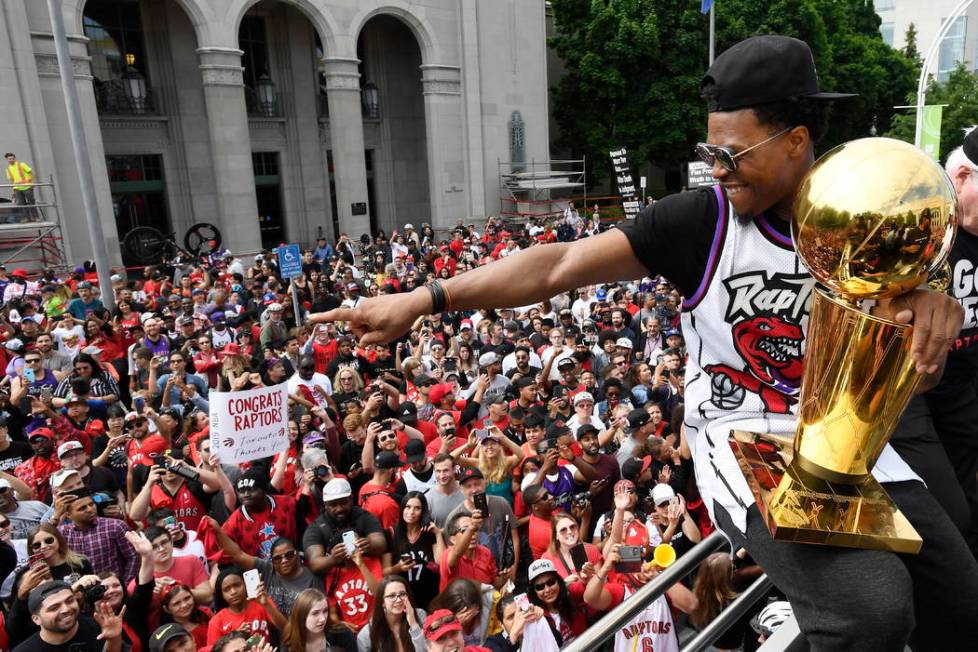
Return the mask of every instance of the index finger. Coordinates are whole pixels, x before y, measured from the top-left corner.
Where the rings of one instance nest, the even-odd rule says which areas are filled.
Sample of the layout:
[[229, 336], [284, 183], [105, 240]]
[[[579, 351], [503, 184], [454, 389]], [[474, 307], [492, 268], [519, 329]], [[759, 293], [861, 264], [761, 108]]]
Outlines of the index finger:
[[351, 321], [357, 310], [350, 308], [337, 308], [335, 309], [321, 313], [311, 313], [307, 315], [307, 321], [313, 323], [321, 323], [335, 321]]

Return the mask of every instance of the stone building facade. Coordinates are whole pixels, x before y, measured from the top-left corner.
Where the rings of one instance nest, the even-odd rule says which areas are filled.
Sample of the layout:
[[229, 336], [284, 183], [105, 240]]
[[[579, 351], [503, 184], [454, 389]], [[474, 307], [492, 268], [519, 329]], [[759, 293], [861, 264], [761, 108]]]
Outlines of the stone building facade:
[[[112, 263], [122, 263], [119, 241], [129, 229], [146, 224], [179, 234], [196, 222], [215, 222], [232, 251], [247, 253], [284, 242], [311, 242], [320, 232], [331, 238], [341, 231], [355, 237], [372, 230], [429, 222], [437, 228], [494, 213], [499, 208], [498, 162], [511, 160], [513, 116], [522, 123], [518, 155], [544, 161], [549, 154], [544, 3], [539, 0], [63, 0], [62, 4], [91, 162], [95, 173], [98, 208]], [[0, 102], [5, 122], [0, 147], [34, 166], [40, 178], [55, 180], [69, 261], [87, 258], [90, 249], [46, 3], [41, 0], [4, 0], [0, 15]]]

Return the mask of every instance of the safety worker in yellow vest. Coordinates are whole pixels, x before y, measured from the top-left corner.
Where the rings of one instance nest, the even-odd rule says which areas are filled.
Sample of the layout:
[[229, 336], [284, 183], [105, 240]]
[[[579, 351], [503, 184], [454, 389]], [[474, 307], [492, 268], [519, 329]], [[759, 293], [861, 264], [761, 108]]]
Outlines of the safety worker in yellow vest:
[[35, 203], [34, 198], [34, 176], [33, 169], [27, 164], [21, 161], [17, 161], [15, 153], [8, 152], [4, 155], [7, 162], [6, 177], [13, 185], [14, 197], [14, 203], [21, 205], [31, 205]]
[[[8, 151], [4, 156], [7, 162], [6, 173], [6, 178], [13, 186], [13, 202], [18, 205], [31, 206], [35, 204], [34, 185], [34, 175], [33, 170], [28, 164], [17, 160], [15, 154]], [[28, 219], [34, 218], [34, 209], [29, 209], [31, 214]]]

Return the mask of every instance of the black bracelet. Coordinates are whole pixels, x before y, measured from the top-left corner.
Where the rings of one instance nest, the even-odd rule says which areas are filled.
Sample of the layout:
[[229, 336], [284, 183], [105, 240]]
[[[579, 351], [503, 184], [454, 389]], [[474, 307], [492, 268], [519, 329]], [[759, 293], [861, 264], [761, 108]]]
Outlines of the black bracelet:
[[445, 310], [447, 298], [444, 289], [438, 280], [434, 280], [427, 284], [426, 287], [431, 295], [432, 303], [432, 307], [429, 314], [437, 314], [441, 313]]

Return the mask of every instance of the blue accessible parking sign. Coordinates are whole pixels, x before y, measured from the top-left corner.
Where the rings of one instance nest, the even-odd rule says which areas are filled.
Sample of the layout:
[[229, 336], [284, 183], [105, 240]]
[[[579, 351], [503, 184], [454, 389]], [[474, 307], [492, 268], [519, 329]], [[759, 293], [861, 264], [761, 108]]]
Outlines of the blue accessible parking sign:
[[289, 244], [277, 248], [276, 253], [280, 272], [282, 277], [286, 279], [290, 279], [295, 277], [302, 273], [302, 261], [300, 247], [296, 244]]

